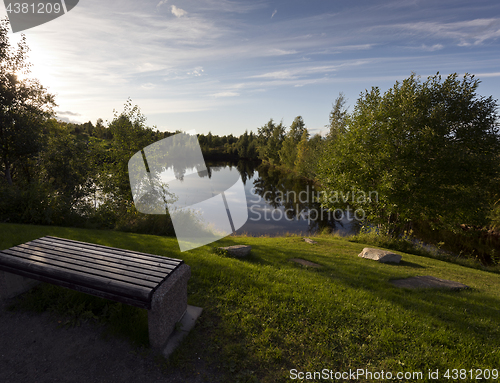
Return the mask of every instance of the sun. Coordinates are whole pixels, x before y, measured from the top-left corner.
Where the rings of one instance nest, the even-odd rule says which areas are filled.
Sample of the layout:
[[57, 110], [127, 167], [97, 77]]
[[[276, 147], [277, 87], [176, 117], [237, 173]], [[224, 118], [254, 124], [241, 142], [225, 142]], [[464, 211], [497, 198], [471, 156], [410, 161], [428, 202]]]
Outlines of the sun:
[[[35, 41], [28, 41], [29, 50], [26, 55], [26, 62], [31, 65], [27, 68], [23, 69], [16, 72], [17, 80], [22, 81], [32, 79], [37, 79], [40, 83], [40, 84], [46, 88], [55, 88], [59, 86], [61, 82], [60, 75], [58, 71], [59, 66], [57, 61], [58, 61], [51, 50], [44, 49], [43, 45], [39, 44]], [[16, 41], [13, 45], [17, 45]]]

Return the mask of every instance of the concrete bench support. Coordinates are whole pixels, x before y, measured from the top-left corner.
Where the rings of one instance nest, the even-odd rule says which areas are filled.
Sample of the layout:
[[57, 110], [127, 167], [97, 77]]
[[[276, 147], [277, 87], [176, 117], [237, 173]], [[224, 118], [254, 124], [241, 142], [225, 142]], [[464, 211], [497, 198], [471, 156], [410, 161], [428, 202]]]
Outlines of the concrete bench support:
[[191, 275], [190, 266], [183, 264], [154, 291], [151, 304], [151, 308], [148, 312], [148, 318], [149, 338], [151, 347], [158, 348], [164, 347], [175, 328], [176, 323], [180, 321], [187, 308], [187, 283]]
[[29, 278], [7, 272], [0, 270], [0, 300], [8, 299], [13, 298], [27, 291], [40, 283], [39, 281]]

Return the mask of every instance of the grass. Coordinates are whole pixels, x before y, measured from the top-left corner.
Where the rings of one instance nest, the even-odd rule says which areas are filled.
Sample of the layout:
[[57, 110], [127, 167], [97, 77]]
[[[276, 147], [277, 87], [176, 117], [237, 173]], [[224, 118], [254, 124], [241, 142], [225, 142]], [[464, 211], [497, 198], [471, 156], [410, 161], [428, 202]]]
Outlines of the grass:
[[[195, 371], [200, 358], [230, 382], [290, 382], [290, 370], [307, 371], [365, 369], [374, 372], [380, 371], [405, 372], [422, 371], [426, 382], [429, 369], [443, 374], [448, 369], [499, 369], [500, 362], [500, 275], [438, 260], [405, 253], [399, 265], [382, 264], [356, 257], [365, 245], [326, 235], [315, 237], [316, 245], [307, 244], [299, 237], [228, 237], [213, 244], [183, 253], [179, 252], [176, 240], [171, 238], [107, 231], [8, 224], [0, 224], [0, 248], [4, 249], [46, 235], [51, 235], [183, 259], [193, 269], [188, 288], [189, 304], [203, 307], [204, 311], [195, 328], [169, 360], [169, 366]], [[110, 332], [127, 336], [135, 344], [147, 344], [147, 324], [145, 311], [79, 294], [65, 289], [46, 286], [24, 296], [17, 303], [18, 308], [48, 310], [67, 315], [68, 325], [86, 318], [96, 318], [107, 323]], [[464, 291], [396, 289], [389, 280], [419, 275], [430, 275], [463, 283], [472, 288]], [[226, 246], [246, 243], [252, 246], [252, 252], [247, 259], [236, 259], [213, 250], [213, 246]], [[317, 270], [291, 262], [290, 258], [302, 258], [321, 265]]]

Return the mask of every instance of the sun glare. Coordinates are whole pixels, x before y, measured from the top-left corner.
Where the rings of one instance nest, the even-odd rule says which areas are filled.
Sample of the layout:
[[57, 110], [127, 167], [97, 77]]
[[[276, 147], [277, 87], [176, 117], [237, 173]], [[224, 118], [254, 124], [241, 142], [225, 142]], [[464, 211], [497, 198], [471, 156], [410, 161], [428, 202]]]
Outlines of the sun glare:
[[[60, 85], [60, 74], [58, 77], [58, 70], [59, 66], [57, 62], [57, 58], [53, 51], [49, 51], [32, 39], [28, 39], [27, 43], [29, 48], [26, 61], [31, 64], [28, 71], [24, 70], [16, 72], [17, 77], [20, 81], [27, 79], [37, 79], [45, 88], [54, 89]], [[9, 36], [12, 47], [17, 47], [17, 44], [20, 40], [20, 34], [15, 34]]]

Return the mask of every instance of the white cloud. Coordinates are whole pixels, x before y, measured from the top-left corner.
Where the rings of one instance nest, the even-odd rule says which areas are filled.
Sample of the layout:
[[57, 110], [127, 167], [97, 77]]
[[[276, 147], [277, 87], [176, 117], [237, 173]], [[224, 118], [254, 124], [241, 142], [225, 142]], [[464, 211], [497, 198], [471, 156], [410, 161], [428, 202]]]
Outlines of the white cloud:
[[278, 56], [285, 55], [296, 54], [299, 52], [293, 49], [289, 50], [279, 49], [270, 49], [269, 52], [271, 56], [277, 55]]
[[426, 44], [422, 44], [421, 48], [426, 51], [431, 51], [429, 52], [440, 50], [444, 48], [445, 47], [441, 44], [435, 44], [431, 46], [427, 46]]
[[157, 4], [157, 8], [158, 8], [160, 7], [168, 2], [168, 0], [162, 0]]
[[216, 98], [223, 97], [235, 97], [240, 95], [239, 93], [231, 91], [224, 91], [213, 94], [212, 96]]
[[297, 71], [293, 71], [284, 69], [286, 70], [275, 71], [273, 72], [263, 73], [265, 74], [251, 76], [251, 78], [275, 79], [289, 79], [296, 78]]
[[271, 16], [272, 19], [276, 14], [277, 12], [277, 9], [275, 9]]
[[141, 73], [146, 72], [160, 71], [166, 68], [165, 67], [165, 66], [158, 63], [154, 64], [152, 63], [146, 62], [144, 63], [140, 63], [137, 67], [137, 72]]
[[489, 73], [479, 73], [475, 76], [478, 78], [495, 77], [500, 77], [500, 72], [491, 72]]
[[351, 67], [368, 64], [372, 61], [369, 60], [357, 60], [353, 61], [348, 61], [341, 64], [335, 65], [327, 65], [317, 66], [313, 65], [295, 68], [285, 69], [277, 71], [252, 76], [249, 78], [256, 78], [276, 80], [287, 80], [303, 78], [312, 75], [325, 75], [331, 72], [335, 72], [341, 68], [347, 67]]
[[172, 5], [171, 8], [171, 12], [178, 18], [179, 18], [186, 15], [188, 12], [182, 9], [178, 8], [174, 5]]
[[198, 77], [202, 76], [204, 69], [201, 67], [197, 67], [193, 70], [187, 73], [188, 75]]

